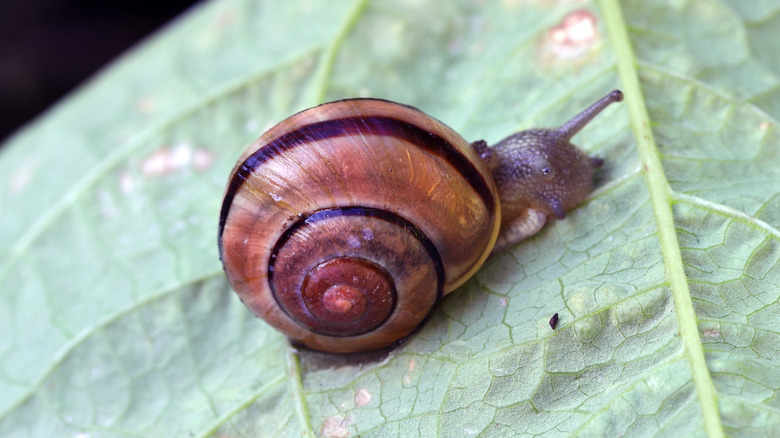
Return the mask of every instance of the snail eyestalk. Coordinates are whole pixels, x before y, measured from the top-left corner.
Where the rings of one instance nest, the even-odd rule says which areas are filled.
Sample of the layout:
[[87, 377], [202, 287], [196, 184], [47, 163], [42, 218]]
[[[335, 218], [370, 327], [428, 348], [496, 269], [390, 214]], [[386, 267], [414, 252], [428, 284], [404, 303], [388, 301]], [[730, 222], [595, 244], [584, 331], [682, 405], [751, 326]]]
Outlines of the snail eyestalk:
[[608, 106], [613, 103], [619, 102], [623, 100], [623, 93], [619, 90], [614, 90], [574, 117], [557, 130], [564, 139], [569, 140]]
[[514, 134], [497, 143], [491, 150], [496, 157], [487, 164], [491, 167], [501, 203], [501, 230], [494, 252], [511, 245], [538, 232], [548, 219], [564, 220], [566, 212], [581, 203], [593, 189], [594, 172], [605, 164], [603, 159], [589, 156], [570, 142], [571, 138], [609, 105], [623, 100], [623, 93], [614, 89], [604, 97], [574, 117], [560, 128], [552, 129], [531, 129]]

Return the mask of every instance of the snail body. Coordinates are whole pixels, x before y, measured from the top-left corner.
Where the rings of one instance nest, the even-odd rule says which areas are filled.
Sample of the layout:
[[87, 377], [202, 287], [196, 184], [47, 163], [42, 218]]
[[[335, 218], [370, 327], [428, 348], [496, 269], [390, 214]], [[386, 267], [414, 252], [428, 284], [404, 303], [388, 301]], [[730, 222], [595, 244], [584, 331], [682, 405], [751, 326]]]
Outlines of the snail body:
[[564, 218], [566, 211], [582, 201], [593, 188], [593, 172], [604, 162], [590, 157], [569, 143], [569, 139], [606, 106], [623, 98], [619, 91], [614, 91], [560, 128], [524, 131], [506, 138], [490, 149], [484, 141], [470, 143], [441, 122], [412, 107], [380, 99], [349, 99], [328, 103], [299, 112], [270, 129], [244, 151], [230, 175], [221, 210], [218, 238], [221, 260], [233, 289], [253, 312], [297, 342], [317, 350], [336, 352], [364, 351], [384, 347], [410, 334], [424, 320], [437, 300], [465, 282], [491, 254], [537, 232], [549, 217]]

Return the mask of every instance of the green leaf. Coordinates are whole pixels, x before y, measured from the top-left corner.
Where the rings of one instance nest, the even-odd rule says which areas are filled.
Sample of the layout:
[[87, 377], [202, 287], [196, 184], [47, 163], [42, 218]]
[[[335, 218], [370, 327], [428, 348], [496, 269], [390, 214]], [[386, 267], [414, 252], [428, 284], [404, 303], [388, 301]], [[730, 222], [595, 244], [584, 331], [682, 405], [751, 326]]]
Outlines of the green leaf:
[[[770, 436], [780, 428], [780, 143], [776, 129], [780, 115], [780, 0], [602, 0], [598, 2], [348, 1], [336, 2], [227, 0], [202, 4], [114, 64], [3, 145], [0, 164], [0, 436], [563, 436]], [[218, 212], [228, 173], [241, 150], [273, 123], [318, 102], [352, 96], [383, 97], [417, 106], [471, 139], [497, 140], [521, 128], [558, 125], [614, 87], [627, 96], [575, 137], [576, 144], [608, 161], [590, 198], [561, 221], [487, 263], [474, 279], [440, 302], [424, 326], [399, 347], [389, 352], [344, 356], [293, 350], [284, 337], [250, 314], [228, 287], [215, 249]], [[554, 332], [547, 323], [554, 312], [561, 316]]]

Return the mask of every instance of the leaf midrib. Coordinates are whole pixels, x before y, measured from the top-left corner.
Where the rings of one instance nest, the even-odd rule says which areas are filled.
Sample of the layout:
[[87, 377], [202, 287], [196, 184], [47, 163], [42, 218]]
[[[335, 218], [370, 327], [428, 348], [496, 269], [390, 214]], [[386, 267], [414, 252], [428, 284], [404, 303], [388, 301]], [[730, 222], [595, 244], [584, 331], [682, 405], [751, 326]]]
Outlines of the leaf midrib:
[[676, 232], [672, 210], [672, 191], [666, 178], [650, 125], [650, 121], [639, 81], [635, 54], [629, 40], [625, 20], [617, 0], [599, 0], [599, 5], [602, 11], [605, 25], [615, 52], [617, 70], [624, 93], [627, 97], [626, 104], [644, 172], [656, 221], [663, 258], [674, 301], [681, 339], [684, 347], [684, 353], [688, 359], [694, 384], [702, 411], [704, 427], [709, 437], [715, 438], [724, 436], [723, 426], [720, 417], [714, 385], [707, 366], [702, 342], [699, 335], [695, 311], [693, 307]]

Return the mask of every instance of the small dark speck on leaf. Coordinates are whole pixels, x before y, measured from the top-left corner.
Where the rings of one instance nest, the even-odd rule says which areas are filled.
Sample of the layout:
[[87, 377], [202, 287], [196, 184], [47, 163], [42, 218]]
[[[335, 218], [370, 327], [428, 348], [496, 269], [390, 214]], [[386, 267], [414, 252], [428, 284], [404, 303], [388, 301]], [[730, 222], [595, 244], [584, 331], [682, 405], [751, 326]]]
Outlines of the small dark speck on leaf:
[[549, 324], [554, 331], [558, 322], [559, 317], [558, 313], [555, 313], [551, 318], [549, 321]]

